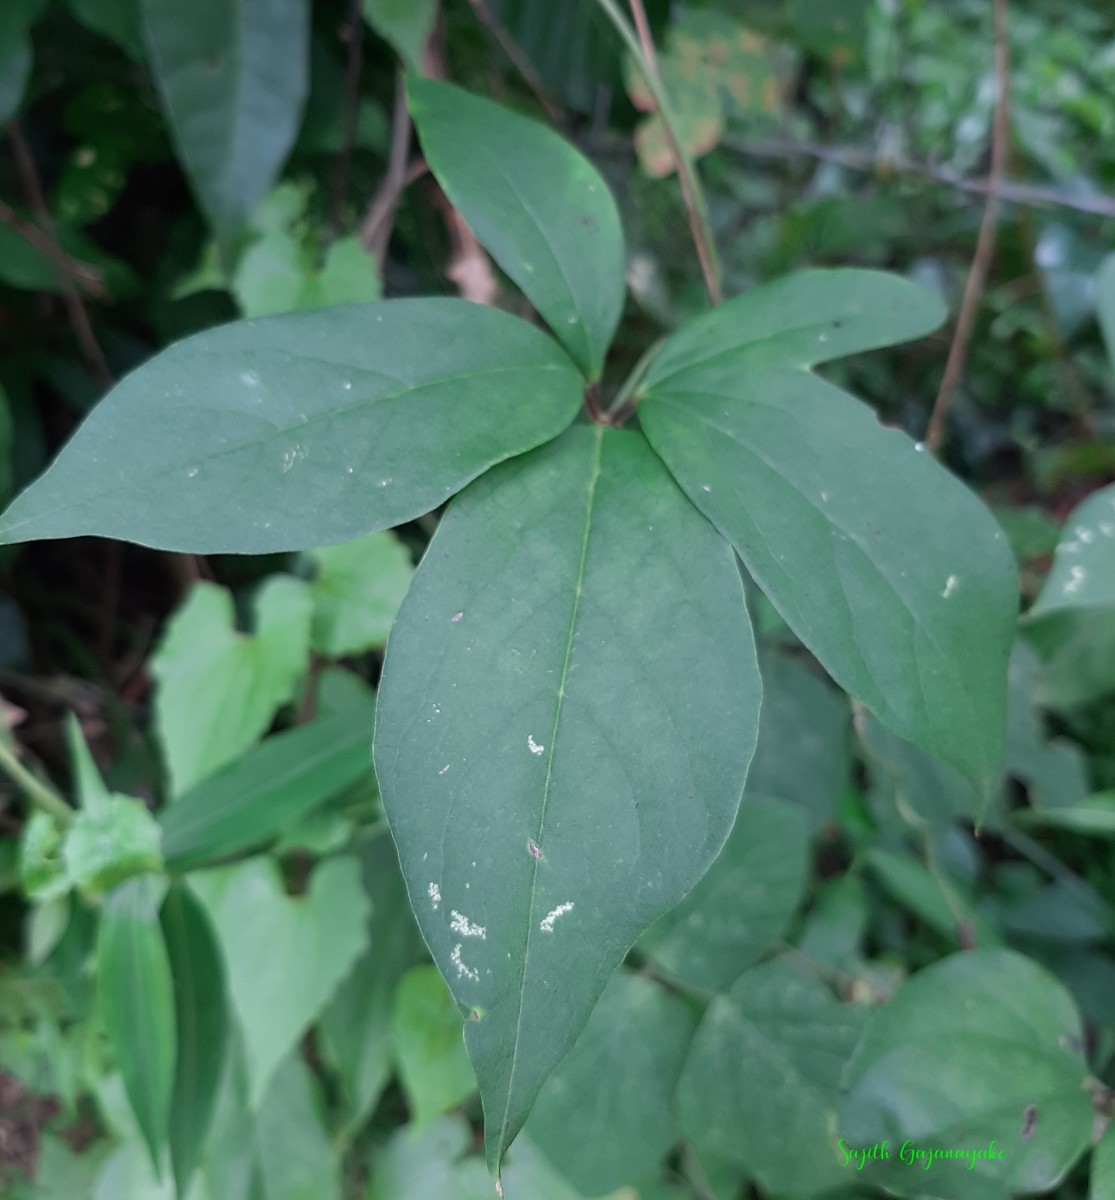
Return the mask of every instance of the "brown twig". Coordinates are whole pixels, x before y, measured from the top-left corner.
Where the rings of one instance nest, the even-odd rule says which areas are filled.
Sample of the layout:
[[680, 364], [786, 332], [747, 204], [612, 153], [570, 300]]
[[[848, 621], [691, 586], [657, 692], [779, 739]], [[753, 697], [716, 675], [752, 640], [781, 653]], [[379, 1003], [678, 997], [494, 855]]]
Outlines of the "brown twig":
[[0, 222], [11, 229], [46, 257], [50, 258], [56, 268], [81, 285], [90, 297], [97, 299], [107, 299], [107, 293], [101, 273], [98, 269], [69, 255], [36, 225], [26, 220], [13, 208], [0, 199]]
[[937, 452], [944, 443], [948, 415], [963, 376], [974, 326], [995, 248], [997, 224], [1001, 203], [999, 186], [1004, 176], [1009, 149], [1009, 79], [1010, 63], [1007, 24], [1007, 0], [993, 0], [996, 98], [992, 130], [991, 153], [987, 199], [943, 377], [928, 423], [925, 441], [930, 451]]
[[400, 198], [407, 185], [411, 173], [408, 167], [411, 137], [411, 126], [403, 77], [401, 71], [397, 79], [395, 100], [392, 121], [392, 130], [387, 171], [368, 209], [360, 229], [360, 240], [382, 269], [390, 239], [393, 217]]
[[338, 232], [343, 227], [345, 206], [348, 193], [351, 162], [357, 127], [360, 103], [360, 83], [363, 60], [363, 17], [361, 0], [351, 0], [349, 16], [344, 28], [344, 37], [348, 44], [348, 52], [346, 72], [346, 92], [342, 141], [342, 149], [337, 162], [334, 180], [332, 219], [333, 231]]
[[[675, 165], [692, 236], [697, 252], [710, 303], [715, 306], [722, 301], [722, 291], [714, 241], [708, 214], [693, 165], [678, 140], [675, 117], [668, 102], [659, 71], [657, 54], [643, 0], [629, 0], [648, 83]], [[618, 23], [618, 13], [612, 0], [597, 0], [623, 35], [623, 26]]]
[[72, 328], [89, 368], [105, 389], [112, 385], [113, 377], [92, 327], [84, 301], [65, 265], [68, 261], [65, 251], [59, 246], [52, 219], [33, 158], [18, 121], [12, 121], [8, 128], [17, 171], [29, 204], [44, 235], [57, 248], [50, 258], [55, 265]]
[[552, 124], [559, 126], [563, 124], [563, 115], [559, 106], [550, 95], [533, 64], [515, 39], [493, 14], [484, 0], [469, 0], [470, 7], [478, 20], [490, 33], [526, 83]]
[[109, 387], [112, 382], [112, 375], [96, 337], [84, 302], [68, 267], [68, 257], [59, 245], [55, 229], [34, 161], [18, 120], [12, 119], [8, 128], [17, 170], [31, 209], [44, 236], [56, 249], [50, 256], [58, 274], [71, 325], [89, 367], [102, 386]]
[[1002, 202], [1034, 208], [1058, 207], [1091, 215], [1115, 219], [1115, 198], [1104, 195], [1074, 196], [1057, 189], [1002, 179], [996, 185], [988, 178], [969, 179], [949, 170], [907, 160], [873, 156], [851, 148], [810, 143], [770, 141], [754, 143], [728, 138], [721, 142], [722, 147], [747, 157], [766, 159], [812, 158], [862, 173], [891, 176], [915, 176], [965, 193], [986, 196], [994, 190]]

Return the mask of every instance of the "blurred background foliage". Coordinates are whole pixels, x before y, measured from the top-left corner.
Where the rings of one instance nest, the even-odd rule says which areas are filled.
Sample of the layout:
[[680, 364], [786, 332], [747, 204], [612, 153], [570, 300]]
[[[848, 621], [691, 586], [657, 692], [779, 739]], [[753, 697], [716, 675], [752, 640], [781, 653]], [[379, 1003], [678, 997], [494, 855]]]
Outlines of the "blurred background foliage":
[[[366, 754], [386, 633], [437, 516], [397, 530], [299, 556], [200, 559], [87, 539], [0, 550], [0, 758], [0, 1191], [14, 1198], [140, 1200], [174, 1195], [170, 1173], [153, 1175], [103, 1014], [127, 1012], [98, 996], [98, 964], [112, 954], [110, 890], [123, 877], [153, 868], [169, 952], [196, 952], [220, 1011], [178, 1048], [212, 1078], [216, 1103], [175, 1095], [200, 1126], [184, 1191], [193, 1200], [420, 1200], [491, 1195], [477, 1143], [478, 1105], [454, 1007], [413, 927]], [[504, 1174], [508, 1197], [715, 1200], [923, 1187], [909, 1174], [870, 1178], [833, 1164], [832, 1130], [877, 1131], [873, 1097], [903, 1082], [877, 1020], [852, 1071], [841, 1069], [872, 1012], [916, 1028], [927, 1005], [949, 1015], [922, 1084], [944, 1109], [967, 1112], [949, 1081], [955, 1062], [974, 1062], [1044, 1151], [1043, 1165], [933, 1194], [999, 1197], [1026, 1190], [1105, 1200], [1115, 1194], [1115, 1141], [1104, 1134], [1115, 1080], [1115, 568], [1094, 558], [1096, 587], [1077, 588], [1068, 549], [1034, 613], [1024, 614], [1012, 667], [1010, 727], [1002, 785], [978, 834], [976, 798], [948, 768], [890, 735], [833, 688], [758, 595], [766, 696], [747, 844], [730, 844], [706, 881], [641, 943], [544, 1094]], [[400, 65], [451, 79], [556, 125], [600, 165], [620, 202], [628, 237], [630, 300], [604, 384], [613, 387], [654, 340], [707, 303], [667, 145], [644, 82], [591, 0], [277, 0], [271, 5], [151, 0], [3, 0], [0, 32], [0, 501], [33, 479], [111, 382], [173, 340], [234, 318], [409, 294], [448, 293], [530, 314], [423, 171], [400, 99]], [[985, 0], [661, 0], [648, 6], [666, 84], [707, 187], [728, 296], [797, 267], [854, 264], [898, 270], [959, 306], [985, 205], [996, 92], [991, 7]], [[942, 456], [993, 504], [1018, 558], [1026, 605], [1042, 592], [1059, 539], [1091, 555], [1102, 552], [1115, 448], [1115, 13], [1100, 0], [1010, 0], [1010, 134], [997, 235]], [[964, 973], [976, 946], [996, 987], [1058, 1029], [1087, 1064], [1096, 1118], [1072, 1078], [1031, 1114], [1027, 1088], [1042, 1056], [1016, 1039], [1010, 1055], [973, 1024], [980, 989]], [[917, 439], [923, 437], [951, 344], [951, 327], [924, 342], [838, 364], [830, 372]], [[246, 135], [189, 119], [237, 88], [234, 20], [261, 11], [279, 110]], [[213, 41], [200, 83], [177, 92], [154, 52], [177, 19]], [[50, 808], [60, 793], [82, 804], [77, 819]], [[230, 157], [206, 155], [227, 133]]]

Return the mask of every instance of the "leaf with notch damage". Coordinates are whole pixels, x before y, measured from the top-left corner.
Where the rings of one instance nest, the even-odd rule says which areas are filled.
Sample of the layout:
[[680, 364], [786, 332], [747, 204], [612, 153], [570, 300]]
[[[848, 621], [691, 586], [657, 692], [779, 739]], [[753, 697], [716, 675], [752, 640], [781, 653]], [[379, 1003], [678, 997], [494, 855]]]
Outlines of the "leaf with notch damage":
[[375, 757], [384, 803], [421, 930], [458, 1003], [473, 1014], [464, 1034], [484, 1099], [488, 1163], [496, 1170], [547, 1076], [574, 1043], [611, 975], [644, 927], [683, 898], [719, 852], [734, 821], [757, 732], [760, 683], [741, 583], [730, 549], [684, 498], [639, 433], [578, 426], [550, 445], [498, 469], [463, 493], [439, 526], [390, 637], [377, 713]]

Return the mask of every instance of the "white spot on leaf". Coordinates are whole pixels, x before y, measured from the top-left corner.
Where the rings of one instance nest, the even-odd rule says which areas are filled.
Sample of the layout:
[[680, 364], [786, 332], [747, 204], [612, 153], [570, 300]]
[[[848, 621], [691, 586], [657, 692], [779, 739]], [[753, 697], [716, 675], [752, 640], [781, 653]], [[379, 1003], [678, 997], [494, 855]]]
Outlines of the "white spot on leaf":
[[478, 982], [480, 977], [478, 971], [469, 967], [463, 963], [461, 955], [462, 947], [462, 943], [457, 943], [454, 947], [451, 953], [451, 960], [456, 968], [457, 972], [459, 978], [467, 978], [474, 982]]
[[464, 937], [486, 939], [486, 927], [481, 926], [473, 923], [463, 914], [453, 909], [451, 913], [450, 929]]
[[545, 749], [544, 745], [535, 742], [532, 735], [528, 735], [528, 747], [531, 753], [537, 756], [543, 754]]
[[1077, 566], [1073, 566], [1070, 571], [1070, 579], [1064, 584], [1063, 591], [1065, 595], [1077, 593], [1086, 578], [1086, 572], [1084, 568]]
[[574, 902], [570, 901], [560, 904], [548, 914], [540, 923], [540, 930], [551, 934], [554, 930], [554, 923], [558, 919], [575, 908]]
[[432, 882], [428, 884], [427, 893], [431, 901], [434, 911], [438, 910], [441, 900], [441, 894], [440, 889], [437, 883]]
[[954, 574], [948, 577], [944, 588], [941, 594], [944, 599], [948, 599], [953, 593], [958, 585], [959, 581], [957, 576]]

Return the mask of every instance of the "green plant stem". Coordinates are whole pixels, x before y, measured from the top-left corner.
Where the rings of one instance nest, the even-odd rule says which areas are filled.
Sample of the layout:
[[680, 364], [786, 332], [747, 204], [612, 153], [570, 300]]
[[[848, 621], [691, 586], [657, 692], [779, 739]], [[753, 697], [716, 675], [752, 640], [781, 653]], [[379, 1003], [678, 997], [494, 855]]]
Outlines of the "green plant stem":
[[[675, 161], [692, 234], [710, 301], [714, 306], [720, 304], [722, 297], [720, 266], [705, 196], [693, 162], [683, 148], [679, 136], [679, 123], [659, 73], [649, 30], [644, 28], [642, 41], [624, 16], [615, 0], [596, 0], [615, 28], [638, 64], [652, 95]], [[642, 13], [641, 0], [635, 0], [637, 15]]]
[[0, 742], [0, 769], [21, 788], [35, 806], [55, 818], [65, 826], [73, 820], [74, 811], [66, 801], [51, 788], [27, 770], [8, 746]]
[[665, 339], [657, 339], [642, 355], [618, 392], [613, 403], [604, 415], [610, 425], [620, 425], [635, 410], [637, 403], [636, 392], [647, 372], [651, 363], [659, 351]]

